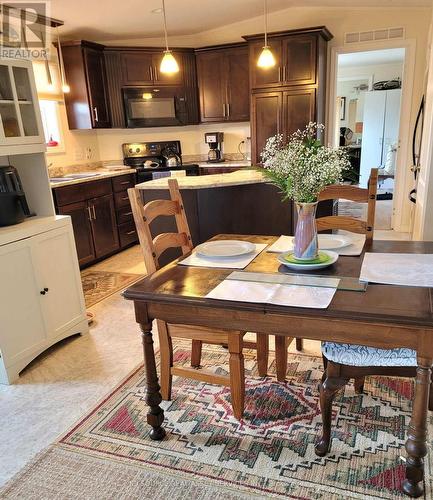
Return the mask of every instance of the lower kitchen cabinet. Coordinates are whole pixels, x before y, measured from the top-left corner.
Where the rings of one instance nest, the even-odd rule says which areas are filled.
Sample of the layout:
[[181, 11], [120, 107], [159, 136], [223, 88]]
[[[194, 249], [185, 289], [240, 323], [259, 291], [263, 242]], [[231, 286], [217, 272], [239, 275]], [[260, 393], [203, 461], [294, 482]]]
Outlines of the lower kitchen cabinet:
[[82, 289], [72, 230], [69, 220], [65, 218], [59, 222], [62, 226], [4, 245], [0, 247], [0, 262], [2, 279], [0, 285], [0, 300], [2, 304], [2, 326], [0, 330], [0, 383], [11, 383], [17, 378], [20, 371], [33, 359], [51, 345], [68, 336], [87, 332], [88, 328]]
[[91, 223], [92, 232], [96, 258], [100, 258], [113, 252], [119, 248], [119, 241], [116, 224], [113, 195], [109, 194], [104, 196], [92, 199], [88, 201], [88, 205], [92, 214]]
[[80, 266], [86, 266], [115, 252], [137, 242], [138, 238], [128, 197], [127, 189], [135, 185], [135, 174], [127, 174], [107, 179], [94, 181], [57, 188], [53, 189], [57, 213], [71, 216], [77, 252]]
[[93, 241], [91, 222], [91, 212], [86, 201], [79, 202], [70, 204], [58, 208], [58, 213], [64, 215], [68, 215], [71, 217], [75, 239], [76, 248], [80, 265], [84, 265], [96, 259]]

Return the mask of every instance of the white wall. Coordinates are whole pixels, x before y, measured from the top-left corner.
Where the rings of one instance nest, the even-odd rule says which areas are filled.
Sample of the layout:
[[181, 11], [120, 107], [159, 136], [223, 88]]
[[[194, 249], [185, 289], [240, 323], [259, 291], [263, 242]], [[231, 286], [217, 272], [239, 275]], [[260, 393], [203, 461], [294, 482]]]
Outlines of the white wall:
[[[122, 158], [121, 144], [126, 142], [147, 141], [181, 140], [182, 155], [192, 155], [207, 154], [209, 148], [204, 141], [204, 136], [205, 132], [224, 132], [224, 138], [223, 151], [227, 153], [237, 153], [240, 141], [245, 140], [250, 136], [250, 126], [249, 122], [243, 122], [241, 123], [225, 124], [221, 123], [201, 125], [196, 125], [180, 127], [168, 127], [133, 129], [110, 129], [96, 131], [100, 159], [104, 161], [111, 160], [117, 160]], [[242, 145], [244, 152], [247, 145]]]

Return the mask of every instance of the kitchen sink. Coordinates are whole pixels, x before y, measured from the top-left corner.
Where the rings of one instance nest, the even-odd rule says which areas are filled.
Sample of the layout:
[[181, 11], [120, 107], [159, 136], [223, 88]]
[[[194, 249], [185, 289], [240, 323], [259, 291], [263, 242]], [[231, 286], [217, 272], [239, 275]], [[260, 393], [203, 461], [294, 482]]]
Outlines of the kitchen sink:
[[101, 173], [79, 173], [75, 174], [69, 174], [62, 177], [55, 177], [48, 179], [53, 183], [58, 183], [73, 180], [77, 180], [96, 177], [97, 177], [104, 174]]

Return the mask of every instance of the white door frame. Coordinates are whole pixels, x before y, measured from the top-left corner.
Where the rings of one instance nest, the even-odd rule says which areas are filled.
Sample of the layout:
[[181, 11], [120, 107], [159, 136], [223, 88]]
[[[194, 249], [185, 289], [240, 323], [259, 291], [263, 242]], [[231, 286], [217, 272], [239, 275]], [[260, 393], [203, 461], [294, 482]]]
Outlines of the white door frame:
[[[339, 54], [397, 48], [405, 48], [405, 56], [402, 83], [402, 95], [400, 117], [411, 117], [412, 105], [412, 97], [415, 71], [416, 39], [405, 39], [403, 40], [391, 40], [357, 43], [334, 47], [330, 48], [330, 70], [328, 76], [328, 84], [327, 121], [328, 139], [334, 147], [336, 146], [333, 132], [336, 126], [336, 96], [338, 65], [338, 58]], [[397, 162], [393, 203], [393, 214], [392, 225], [395, 230], [401, 232], [411, 232], [411, 208], [406, 200], [413, 183], [413, 175], [410, 171], [409, 165], [411, 161], [409, 157], [410, 151], [411, 125], [410, 120], [400, 120], [399, 131], [399, 152], [397, 156]]]

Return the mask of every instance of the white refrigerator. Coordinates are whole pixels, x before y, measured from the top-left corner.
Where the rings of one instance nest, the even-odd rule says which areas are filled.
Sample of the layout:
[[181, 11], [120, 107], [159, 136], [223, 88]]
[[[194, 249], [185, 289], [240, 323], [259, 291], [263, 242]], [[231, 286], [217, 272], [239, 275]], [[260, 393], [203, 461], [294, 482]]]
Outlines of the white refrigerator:
[[[401, 101], [401, 89], [395, 89], [391, 90], [375, 91], [366, 92], [364, 108], [363, 127], [360, 172], [360, 187], [367, 187], [370, 170], [375, 167], [382, 168], [386, 166], [388, 156], [388, 168], [390, 161], [390, 152], [394, 147], [398, 148], [399, 136], [400, 105]], [[395, 168], [396, 154], [393, 154], [392, 158]]]

